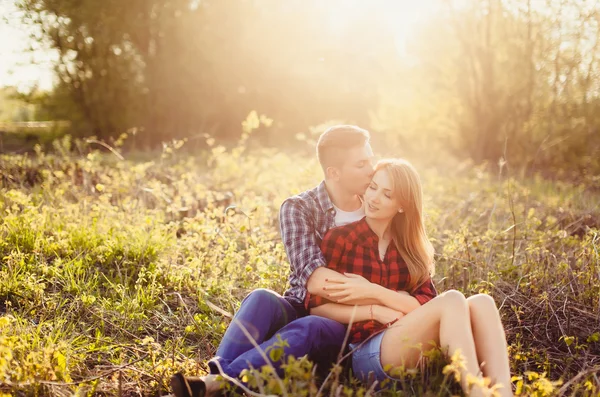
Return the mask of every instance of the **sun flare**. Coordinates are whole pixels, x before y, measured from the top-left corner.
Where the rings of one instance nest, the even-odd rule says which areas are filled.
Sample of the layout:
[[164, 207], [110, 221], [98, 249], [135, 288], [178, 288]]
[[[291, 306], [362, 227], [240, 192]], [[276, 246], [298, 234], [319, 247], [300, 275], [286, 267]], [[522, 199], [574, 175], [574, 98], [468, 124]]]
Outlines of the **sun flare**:
[[375, 30], [385, 29], [392, 35], [400, 55], [405, 55], [406, 49], [406, 43], [414, 32], [415, 28], [419, 22], [428, 18], [440, 5], [439, 1], [435, 0], [416, 1], [412, 0], [377, 0], [373, 1], [355, 0], [335, 0], [324, 3], [327, 10], [330, 26], [333, 31], [339, 33], [348, 28], [352, 23], [365, 18], [370, 22], [369, 28]]

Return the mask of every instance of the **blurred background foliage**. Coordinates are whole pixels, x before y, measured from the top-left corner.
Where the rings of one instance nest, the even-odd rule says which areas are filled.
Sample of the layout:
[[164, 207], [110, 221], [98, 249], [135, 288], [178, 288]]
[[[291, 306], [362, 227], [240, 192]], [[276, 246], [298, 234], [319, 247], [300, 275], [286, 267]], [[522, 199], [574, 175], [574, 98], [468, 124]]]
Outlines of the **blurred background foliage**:
[[[131, 142], [141, 148], [154, 146], [163, 141], [186, 138], [203, 146], [206, 134], [223, 142], [239, 139], [239, 123], [254, 109], [275, 121], [268, 126], [261, 126], [252, 137], [265, 146], [294, 146], [298, 133], [310, 137], [315, 127], [334, 119], [371, 128], [375, 140], [389, 148], [442, 159], [440, 152], [491, 164], [505, 161], [525, 171], [543, 171], [547, 176], [584, 177], [600, 174], [600, 51], [598, 47], [600, 6], [593, 0], [433, 0], [426, 17], [403, 15], [392, 1], [242, 0], [78, 0], [16, 0], [25, 22], [39, 27], [38, 40], [59, 53], [56, 69], [58, 83], [51, 92], [37, 93], [19, 98], [36, 106], [29, 119], [69, 120], [71, 134], [109, 140], [131, 130], [139, 132]], [[398, 40], [398, 32], [410, 21], [410, 32]]]

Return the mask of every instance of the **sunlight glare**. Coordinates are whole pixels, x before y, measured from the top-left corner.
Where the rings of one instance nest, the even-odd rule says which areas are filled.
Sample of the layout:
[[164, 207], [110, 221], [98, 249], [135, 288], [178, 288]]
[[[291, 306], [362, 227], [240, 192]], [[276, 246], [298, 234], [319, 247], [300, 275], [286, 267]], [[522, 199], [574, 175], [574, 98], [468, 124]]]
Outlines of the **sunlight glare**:
[[[396, 47], [400, 56], [406, 56], [406, 42], [410, 37], [418, 23], [426, 18], [439, 8], [440, 4], [439, 0], [426, 0], [422, 1], [408, 0], [375, 0], [371, 1], [357, 0], [338, 0], [324, 3], [329, 15], [329, 21], [331, 30], [335, 33], [340, 33], [353, 21], [363, 18], [365, 13], [374, 14], [375, 18], [373, 24], [383, 23], [385, 28], [393, 34]], [[373, 26], [373, 29], [381, 29], [383, 26]]]

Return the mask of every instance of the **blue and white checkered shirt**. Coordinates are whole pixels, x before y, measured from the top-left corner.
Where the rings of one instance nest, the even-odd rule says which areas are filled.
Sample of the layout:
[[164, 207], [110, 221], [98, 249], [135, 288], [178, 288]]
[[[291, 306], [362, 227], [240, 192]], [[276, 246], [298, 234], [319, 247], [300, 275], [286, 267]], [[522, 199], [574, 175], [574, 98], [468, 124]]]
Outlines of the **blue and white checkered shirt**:
[[317, 187], [287, 199], [282, 203], [279, 216], [281, 234], [285, 249], [290, 263], [291, 273], [289, 278], [290, 286], [284, 293], [284, 297], [293, 304], [302, 306], [307, 292], [306, 287], [308, 279], [316, 268], [327, 265], [325, 258], [320, 248], [321, 240], [329, 229], [335, 226], [335, 209], [330, 199], [323, 180]]

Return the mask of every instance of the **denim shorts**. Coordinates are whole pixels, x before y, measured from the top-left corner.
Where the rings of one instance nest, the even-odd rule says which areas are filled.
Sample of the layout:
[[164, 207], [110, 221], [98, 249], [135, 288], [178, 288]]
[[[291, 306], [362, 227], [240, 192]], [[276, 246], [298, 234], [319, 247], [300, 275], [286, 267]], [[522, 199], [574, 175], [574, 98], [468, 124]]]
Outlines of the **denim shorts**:
[[[374, 390], [379, 390], [382, 382], [389, 379], [389, 381], [385, 382], [388, 386], [394, 382], [400, 380], [392, 377], [385, 372], [381, 363], [381, 343], [385, 332], [381, 332], [367, 341], [361, 346], [354, 350], [360, 343], [350, 343], [349, 346], [352, 351], [352, 368], [354, 377], [369, 386], [377, 379], [378, 383]], [[397, 387], [401, 385], [398, 382]]]

